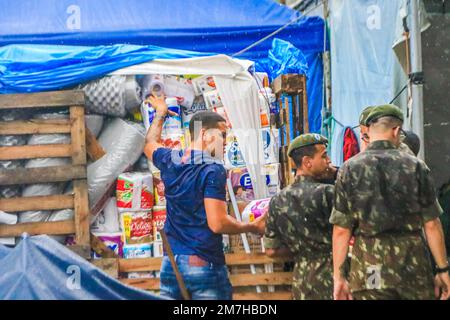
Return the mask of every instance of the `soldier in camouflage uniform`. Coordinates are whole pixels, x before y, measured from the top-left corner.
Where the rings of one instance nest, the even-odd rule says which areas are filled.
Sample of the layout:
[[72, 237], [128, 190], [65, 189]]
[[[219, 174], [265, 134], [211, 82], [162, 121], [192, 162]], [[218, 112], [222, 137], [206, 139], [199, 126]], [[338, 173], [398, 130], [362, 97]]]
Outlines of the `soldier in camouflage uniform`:
[[[366, 123], [371, 142], [365, 151], [350, 159], [340, 168], [335, 188], [335, 204], [330, 220], [333, 225], [334, 293], [335, 299], [346, 299], [352, 297], [356, 299], [435, 299], [432, 267], [421, 230], [424, 228], [427, 239], [437, 265], [439, 274], [439, 285], [444, 291], [442, 298], [447, 298], [450, 287], [450, 280], [448, 274], [448, 265], [439, 217], [442, 211], [436, 199], [432, 178], [425, 163], [413, 156], [398, 150], [403, 115], [399, 108], [392, 105], [373, 107], [367, 118]], [[348, 283], [345, 281], [342, 269], [348, 248], [348, 241], [352, 234], [357, 238], [353, 248]]]
[[[360, 136], [361, 141], [360, 144], [360, 148], [361, 152], [365, 150], [369, 144], [368, 130], [368, 126], [366, 125], [366, 121], [368, 116], [372, 110], [373, 110], [374, 106], [369, 106], [362, 110], [359, 118]], [[398, 147], [399, 150], [407, 153], [414, 156], [416, 155], [411, 149], [408, 145], [401, 141], [400, 145]], [[401, 140], [405, 139], [404, 133], [405, 132], [401, 132]]]
[[264, 240], [267, 255], [272, 256], [291, 255], [295, 261], [293, 281], [293, 298], [297, 300], [314, 299], [332, 299], [333, 284], [332, 277], [332, 250], [331, 245], [332, 227], [328, 221], [331, 213], [334, 194], [334, 186], [317, 182], [328, 174], [333, 176], [333, 170], [330, 166], [330, 161], [326, 151], [327, 138], [317, 134], [305, 134], [295, 138], [289, 147], [288, 154], [294, 161], [297, 167], [296, 181], [271, 200], [267, 219]]

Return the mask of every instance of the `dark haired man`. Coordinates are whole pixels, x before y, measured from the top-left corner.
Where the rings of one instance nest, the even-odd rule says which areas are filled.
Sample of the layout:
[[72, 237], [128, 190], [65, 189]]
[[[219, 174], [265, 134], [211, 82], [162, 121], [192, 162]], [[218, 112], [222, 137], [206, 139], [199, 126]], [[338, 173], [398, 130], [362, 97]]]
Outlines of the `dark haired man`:
[[[167, 217], [164, 227], [165, 232], [188, 291], [192, 299], [232, 299], [232, 290], [229, 280], [223, 251], [222, 234], [234, 234], [248, 232], [263, 234], [264, 230], [264, 216], [251, 223], [241, 223], [227, 214], [226, 197], [226, 171], [222, 164], [226, 138], [226, 120], [216, 113], [208, 111], [195, 114], [189, 124], [191, 143], [190, 149], [180, 151], [164, 148], [161, 144], [161, 134], [164, 120], [168, 113], [168, 108], [163, 97], [150, 96], [150, 102], [156, 110], [156, 115], [147, 134], [144, 151], [147, 156], [161, 172], [161, 177], [165, 186], [165, 193], [167, 204]], [[183, 299], [168, 256], [164, 256], [161, 269], [161, 294], [175, 299]]]
[[264, 241], [267, 255], [272, 257], [281, 256], [290, 256], [294, 258], [295, 262], [293, 282], [293, 298], [297, 300], [331, 300], [333, 291], [332, 270], [332, 250], [331, 245], [332, 227], [328, 222], [333, 205], [334, 189], [333, 185], [318, 182], [329, 174], [333, 174], [326, 148], [327, 139], [319, 134], [303, 134], [293, 140], [288, 149], [288, 154], [294, 162], [297, 168], [295, 182], [286, 188], [271, 200], [267, 217]]

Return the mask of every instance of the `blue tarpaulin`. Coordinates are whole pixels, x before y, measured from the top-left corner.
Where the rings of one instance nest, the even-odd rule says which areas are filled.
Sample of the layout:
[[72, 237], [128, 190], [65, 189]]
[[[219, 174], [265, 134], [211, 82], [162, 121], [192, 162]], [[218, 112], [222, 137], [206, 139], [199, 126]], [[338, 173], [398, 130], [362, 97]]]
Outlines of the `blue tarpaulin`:
[[105, 273], [61, 244], [46, 235], [30, 237], [25, 236], [15, 248], [10, 248], [0, 245], [0, 300], [121, 300], [125, 299], [138, 300], [161, 300], [161, 298], [148, 292], [125, 285]]
[[[0, 0], [0, 46], [11, 44], [45, 44], [93, 46], [117, 44], [127, 44], [162, 47], [207, 53], [222, 53], [231, 55], [252, 44], [298, 17], [298, 12], [269, 0], [246, 1], [236, 0], [173, 0], [169, 2], [132, 0], [99, 0], [95, 1], [83, 0], [49, 0], [12, 2], [8, 0]], [[290, 42], [304, 54], [310, 71], [307, 86], [311, 131], [320, 131], [321, 120], [320, 115], [322, 104], [322, 69], [321, 54], [324, 48], [324, 21], [317, 17], [303, 17], [278, 33], [276, 37]], [[256, 61], [266, 58], [271, 47], [272, 39], [268, 39], [238, 57]], [[152, 58], [165, 58], [154, 51], [155, 47], [150, 47]]]

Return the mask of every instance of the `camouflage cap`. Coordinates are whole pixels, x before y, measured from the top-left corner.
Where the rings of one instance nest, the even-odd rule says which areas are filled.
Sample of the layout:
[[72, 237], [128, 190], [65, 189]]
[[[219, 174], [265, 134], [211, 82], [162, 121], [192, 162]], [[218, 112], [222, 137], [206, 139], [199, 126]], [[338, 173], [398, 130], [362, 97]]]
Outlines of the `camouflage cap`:
[[365, 126], [366, 120], [371, 111], [373, 110], [374, 106], [367, 106], [361, 113], [359, 119], [359, 124]]
[[397, 118], [402, 121], [404, 121], [404, 117], [403, 113], [400, 108], [395, 105], [391, 104], [387, 104], [385, 105], [380, 105], [373, 108], [370, 112], [366, 119], [365, 124], [367, 126], [372, 122], [382, 117], [390, 116], [393, 117]]
[[313, 133], [306, 133], [308, 134], [303, 134], [295, 138], [290, 144], [288, 150], [288, 156], [291, 156], [291, 153], [295, 150], [301, 147], [303, 147], [318, 144], [327, 144], [328, 142], [327, 138], [319, 134]]

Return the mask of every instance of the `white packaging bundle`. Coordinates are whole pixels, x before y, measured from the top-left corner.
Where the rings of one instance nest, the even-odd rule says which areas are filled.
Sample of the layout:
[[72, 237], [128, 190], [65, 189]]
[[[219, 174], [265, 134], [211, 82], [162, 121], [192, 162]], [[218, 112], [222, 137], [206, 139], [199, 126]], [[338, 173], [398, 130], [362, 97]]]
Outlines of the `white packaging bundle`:
[[[23, 188], [22, 195], [23, 197], [57, 195], [63, 192], [65, 184], [63, 183], [43, 183], [41, 184], [36, 184], [28, 185]], [[27, 143], [30, 145], [66, 144], [71, 143], [69, 134], [39, 134], [37, 135], [32, 135]], [[58, 166], [70, 164], [70, 158], [38, 158], [27, 161], [25, 165], [26, 168], [38, 168]], [[28, 222], [39, 222], [46, 221], [51, 211], [41, 210], [39, 211], [30, 211], [22, 212], [19, 216], [19, 222], [23, 223]], [[64, 119], [69, 116], [65, 114], [52, 113], [50, 114], [42, 114], [34, 117], [38, 119]]]
[[220, 98], [218, 90], [212, 90], [214, 91], [209, 91], [204, 93], [203, 95], [205, 102], [207, 108], [210, 109], [216, 108], [223, 107], [223, 104], [221, 98]]
[[[16, 224], [18, 220], [18, 218], [16, 214], [10, 214], [0, 210], [0, 225], [2, 224], [6, 224], [11, 225]], [[0, 245], [15, 245], [15, 238], [13, 237], [2, 237], [4, 238], [0, 238]]]
[[163, 257], [164, 253], [163, 248], [163, 242], [161, 241], [154, 241], [153, 244], [153, 257]]
[[104, 149], [106, 153], [102, 158], [87, 166], [89, 200], [90, 202], [92, 217], [91, 222], [93, 222], [96, 216], [104, 206], [109, 197], [109, 193], [119, 175], [124, 172], [136, 162], [142, 154], [145, 142], [144, 126], [129, 122], [116, 118], [106, 124], [98, 140], [100, 144]]
[[142, 97], [141, 95], [142, 100], [145, 100], [149, 94], [154, 94], [158, 96], [160, 96], [164, 94], [165, 88], [164, 82], [164, 78], [162, 75], [156, 74], [154, 75], [147, 75], [142, 77], [141, 83], [142, 93]]
[[148, 258], [152, 257], [153, 248], [153, 244], [149, 243], [148, 243], [143, 244], [129, 245], [124, 245], [123, 250], [123, 257], [126, 259], [144, 258]]
[[86, 93], [86, 108], [89, 112], [113, 116], [122, 117], [126, 115], [127, 111], [139, 106], [140, 100], [140, 88], [133, 76], [107, 76], [100, 79], [90, 82], [80, 88]]
[[97, 232], [120, 232], [119, 218], [119, 214], [118, 209], [116, 203], [117, 201], [115, 197], [110, 197], [105, 207], [102, 211], [97, 217], [94, 222], [91, 226], [91, 230]]
[[[262, 128], [260, 131], [263, 139], [263, 155], [264, 163], [266, 164], [279, 163], [279, 149], [280, 145], [279, 138], [279, 129]], [[227, 169], [236, 168], [240, 167], [245, 166], [245, 162], [238, 144], [237, 139], [232, 130], [230, 130], [227, 136], [227, 141], [225, 155], [225, 166]]]
[[[61, 221], [72, 220], [74, 217], [74, 210], [72, 209], [63, 209], [61, 210], [54, 211], [48, 216], [49, 217], [45, 220], [51, 222], [57, 221]], [[54, 236], [48, 236], [50, 237], [62, 244], [65, 244], [67, 236], [65, 235], [56, 235]], [[70, 195], [68, 194], [73, 194], [73, 186], [71, 182], [66, 189], [66, 190], [65, 194]]]
[[204, 75], [206, 76], [199, 77], [192, 80], [192, 82], [194, 89], [195, 95], [200, 95], [206, 92], [211, 91], [216, 89], [216, 85], [213, 76]]
[[164, 76], [164, 92], [167, 97], [176, 97], [180, 105], [187, 107], [187, 108], [191, 108], [195, 97], [194, 89], [191, 80], [186, 79], [179, 77], [168, 75]]
[[182, 106], [182, 120], [183, 128], [187, 128], [189, 127], [189, 123], [192, 117], [198, 112], [204, 111], [208, 109], [205, 102], [203, 96], [199, 96], [195, 98], [191, 108], [189, 108]]
[[126, 211], [133, 210], [151, 210], [154, 204], [153, 185], [153, 178], [151, 173], [137, 172], [128, 172], [120, 175], [117, 180], [116, 192], [117, 202], [117, 206], [119, 210], [125, 209]]
[[98, 136], [102, 128], [104, 120], [104, 117], [100, 115], [90, 114], [89, 115], [85, 115], [85, 122], [86, 126], [95, 137], [99, 137]]
[[[0, 135], [0, 147], [7, 146], [18, 146], [27, 144], [28, 136], [24, 135], [16, 135], [8, 136]], [[10, 121], [26, 119], [27, 117], [26, 113], [19, 109], [14, 109], [10, 110], [4, 110], [0, 111], [0, 121]], [[19, 197], [21, 193], [21, 186], [2, 186], [0, 189], [0, 198], [8, 198]], [[5, 169], [10, 170], [19, 168], [24, 166], [24, 161], [20, 160], [11, 161], [7, 160], [2, 160], [4, 161], [0, 161], [0, 169]]]

